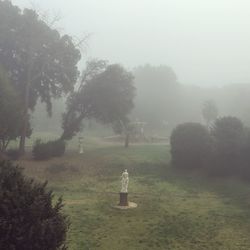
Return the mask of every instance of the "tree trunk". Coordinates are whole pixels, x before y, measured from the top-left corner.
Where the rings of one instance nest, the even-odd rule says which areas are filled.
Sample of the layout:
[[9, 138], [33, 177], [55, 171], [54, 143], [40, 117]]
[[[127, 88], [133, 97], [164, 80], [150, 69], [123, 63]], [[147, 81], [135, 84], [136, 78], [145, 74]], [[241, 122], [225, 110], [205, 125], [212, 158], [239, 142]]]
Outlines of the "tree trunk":
[[130, 137], [129, 133], [127, 133], [125, 139], [125, 148], [128, 148], [129, 144], [129, 141]]
[[[23, 127], [21, 133], [19, 147], [19, 151], [20, 155], [24, 155], [25, 153], [25, 143], [26, 139], [27, 123], [28, 123], [27, 118], [27, 114], [24, 116]], [[28, 112], [24, 112], [26, 113]]]
[[[29, 118], [28, 113], [29, 97], [30, 85], [28, 81], [25, 87], [24, 107], [23, 118], [22, 130], [21, 133], [19, 147], [19, 153], [20, 155], [24, 155], [25, 153], [25, 146], [26, 136], [28, 125], [28, 120]], [[30, 74], [28, 74], [28, 79], [30, 79]]]

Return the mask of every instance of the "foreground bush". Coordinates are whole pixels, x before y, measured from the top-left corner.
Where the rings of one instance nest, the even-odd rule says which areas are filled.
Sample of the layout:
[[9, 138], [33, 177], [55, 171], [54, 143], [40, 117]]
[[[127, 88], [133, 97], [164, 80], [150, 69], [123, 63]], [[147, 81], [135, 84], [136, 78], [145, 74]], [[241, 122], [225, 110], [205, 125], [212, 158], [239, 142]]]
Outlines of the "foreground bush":
[[18, 166], [13, 166], [10, 162], [2, 161], [0, 164], [0, 249], [9, 250], [53, 250], [66, 249], [64, 244], [68, 227], [68, 219], [61, 213], [62, 203], [61, 199], [55, 202], [54, 206], [52, 205], [53, 193], [46, 190], [46, 184], [35, 183], [33, 180], [26, 179], [23, 175], [21, 170]]
[[185, 169], [198, 168], [203, 167], [208, 161], [210, 157], [211, 147], [211, 138], [209, 133], [206, 127], [198, 123], [185, 123], [180, 125], [179, 125], [173, 130], [170, 141], [171, 145], [172, 164], [176, 167]]
[[33, 151], [32, 151], [34, 159], [39, 160], [46, 160], [53, 157], [58, 157], [62, 156], [65, 152], [65, 143], [63, 140], [59, 140], [51, 141], [44, 143], [40, 141], [42, 140], [37, 140], [33, 148]]

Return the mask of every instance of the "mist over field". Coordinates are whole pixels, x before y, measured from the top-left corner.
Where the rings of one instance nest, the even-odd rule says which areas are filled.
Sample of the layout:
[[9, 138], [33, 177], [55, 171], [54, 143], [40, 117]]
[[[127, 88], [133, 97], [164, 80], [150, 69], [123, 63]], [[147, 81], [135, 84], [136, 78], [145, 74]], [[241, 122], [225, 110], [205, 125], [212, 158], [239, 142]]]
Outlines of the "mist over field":
[[[250, 43], [250, 31], [248, 27], [250, 20], [249, 9], [250, 3], [244, 0], [236, 1], [219, 0], [203, 1], [193, 0], [189, 1], [175, 0], [139, 1], [107, 0], [102, 2], [94, 0], [63, 2], [57, 0], [51, 1], [34, 1], [16, 0], [12, 2], [23, 7], [31, 7], [46, 15], [50, 19], [56, 16], [60, 20], [54, 25], [63, 33], [67, 33], [79, 39], [86, 37], [86, 42], [83, 47], [82, 59], [79, 64], [80, 70], [84, 67], [85, 61], [91, 58], [101, 58], [107, 60], [111, 63], [120, 63], [135, 73], [135, 85], [137, 89], [136, 104], [133, 117], [149, 123], [155, 119], [158, 124], [164, 122], [169, 124], [169, 128], [173, 128], [176, 124], [186, 121], [202, 121], [201, 108], [204, 102], [212, 99], [218, 106], [220, 116], [227, 115], [235, 115], [249, 123], [249, 109], [244, 105], [249, 97], [250, 91], [249, 85], [250, 81], [250, 55], [247, 51]], [[137, 69], [146, 65], [150, 65], [154, 68], [160, 67], [165, 68], [165, 76], [159, 75], [155, 72], [149, 77], [149, 72], [142, 77]], [[145, 102], [151, 92], [150, 102]], [[141, 77], [148, 78], [142, 83]], [[62, 113], [63, 107], [57, 112]], [[48, 123], [54, 123], [51, 119]], [[165, 107], [164, 112], [161, 107]], [[170, 75], [175, 74], [174, 78]], [[168, 97], [163, 94], [165, 92]]]
[[250, 207], [250, 59], [250, 0], [70, 0], [0, 0], [0, 250], [148, 250], [250, 250]]

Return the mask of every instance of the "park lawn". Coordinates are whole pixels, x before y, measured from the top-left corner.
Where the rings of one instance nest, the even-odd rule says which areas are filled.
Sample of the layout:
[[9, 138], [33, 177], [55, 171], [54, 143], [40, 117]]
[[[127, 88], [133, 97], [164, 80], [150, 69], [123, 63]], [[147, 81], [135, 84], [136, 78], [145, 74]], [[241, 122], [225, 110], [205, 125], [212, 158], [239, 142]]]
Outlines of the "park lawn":
[[[68, 242], [69, 250], [101, 249], [108, 250], [141, 250], [154, 249], [173, 250], [177, 249], [210, 250], [250, 250], [250, 185], [239, 180], [206, 178], [200, 173], [186, 174], [174, 171], [169, 164], [170, 160], [169, 147], [162, 145], [133, 145], [126, 149], [122, 146], [106, 145], [99, 147], [89, 147], [82, 156], [74, 152], [69, 152], [63, 157], [44, 162], [36, 162], [26, 159], [19, 163], [25, 167], [25, 173], [41, 181], [45, 180], [49, 181], [48, 187], [53, 189], [57, 197], [63, 195], [65, 204], [64, 212], [69, 215], [71, 225], [68, 235]], [[129, 200], [137, 203], [139, 208], [128, 210], [116, 210], [111, 206], [117, 204], [119, 197], [120, 181], [119, 176], [126, 167], [130, 175], [129, 192]]]

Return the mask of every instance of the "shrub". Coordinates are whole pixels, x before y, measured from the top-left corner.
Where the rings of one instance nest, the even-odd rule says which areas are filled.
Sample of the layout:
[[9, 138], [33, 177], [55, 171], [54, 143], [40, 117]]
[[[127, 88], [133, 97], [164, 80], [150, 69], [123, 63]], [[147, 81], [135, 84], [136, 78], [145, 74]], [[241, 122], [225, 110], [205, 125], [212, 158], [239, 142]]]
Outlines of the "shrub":
[[12, 160], [18, 160], [20, 156], [20, 151], [17, 149], [9, 149], [8, 151], [7, 149], [6, 155]]
[[62, 156], [65, 152], [65, 143], [63, 140], [59, 140], [51, 141], [44, 143], [40, 141], [42, 140], [37, 140], [33, 148], [32, 154], [33, 152], [33, 157], [37, 160], [45, 160], [49, 159], [53, 157], [58, 157]]
[[171, 148], [172, 162], [175, 167], [186, 169], [197, 168], [204, 167], [210, 157], [211, 151], [211, 138], [209, 133], [206, 127], [198, 123], [185, 123], [179, 125], [173, 130], [170, 141], [171, 143]]
[[13, 165], [9, 162], [3, 160], [0, 164], [0, 249], [10, 250], [14, 249], [37, 250], [45, 249], [48, 250], [53, 250], [66, 249], [64, 244], [67, 230], [69, 225], [67, 217], [61, 213], [62, 205], [61, 198], [55, 201], [52, 206], [53, 193], [46, 190], [46, 184], [37, 183], [24, 177], [21, 169], [17, 166]]
[[229, 175], [239, 173], [241, 169], [243, 158], [245, 144], [246, 138], [246, 131], [242, 122], [238, 118], [229, 116], [227, 117], [218, 118], [215, 122], [211, 130], [211, 133], [214, 139], [215, 145], [214, 152], [215, 152], [214, 156], [213, 169], [214, 173], [221, 175]]
[[250, 128], [245, 128], [245, 137], [243, 149], [241, 152], [240, 157], [241, 155], [241, 164], [240, 166], [238, 165], [237, 169], [239, 169], [239, 174], [245, 179], [250, 179]]

